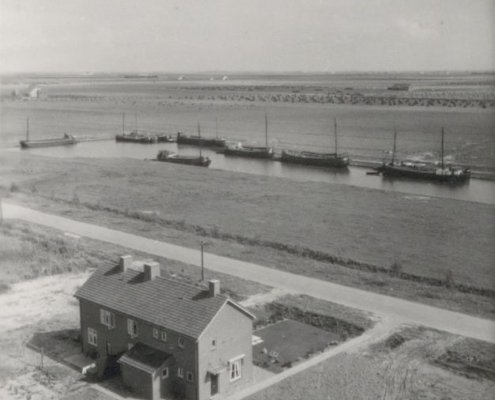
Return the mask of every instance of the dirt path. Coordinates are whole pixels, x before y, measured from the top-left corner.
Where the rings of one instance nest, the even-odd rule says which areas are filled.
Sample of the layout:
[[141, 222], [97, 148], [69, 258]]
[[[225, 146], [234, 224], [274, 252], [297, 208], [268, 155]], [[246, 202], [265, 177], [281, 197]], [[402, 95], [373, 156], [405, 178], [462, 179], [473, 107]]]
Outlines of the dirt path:
[[[237, 276], [249, 280], [255, 281], [291, 292], [300, 293], [374, 313], [381, 317], [387, 316], [398, 324], [403, 323], [422, 325], [460, 335], [495, 343], [495, 321], [488, 320], [387, 296], [361, 290], [286, 272], [205, 252], [205, 264], [210, 270]], [[200, 256], [197, 250], [171, 244], [99, 226], [84, 223], [26, 208], [4, 201], [2, 205], [4, 218], [19, 219], [47, 226], [90, 238], [123, 246], [132, 249], [198, 266], [200, 265]]]

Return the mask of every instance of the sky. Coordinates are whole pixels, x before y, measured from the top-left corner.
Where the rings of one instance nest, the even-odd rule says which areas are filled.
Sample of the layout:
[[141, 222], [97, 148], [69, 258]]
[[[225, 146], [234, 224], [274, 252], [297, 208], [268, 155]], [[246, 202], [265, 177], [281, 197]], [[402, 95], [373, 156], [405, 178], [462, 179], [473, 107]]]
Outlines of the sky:
[[495, 70], [495, 0], [208, 0], [0, 0], [0, 73], [32, 72], [67, 73], [73, 72], [252, 71], [284, 72], [295, 71], [317, 72], [360, 71]]

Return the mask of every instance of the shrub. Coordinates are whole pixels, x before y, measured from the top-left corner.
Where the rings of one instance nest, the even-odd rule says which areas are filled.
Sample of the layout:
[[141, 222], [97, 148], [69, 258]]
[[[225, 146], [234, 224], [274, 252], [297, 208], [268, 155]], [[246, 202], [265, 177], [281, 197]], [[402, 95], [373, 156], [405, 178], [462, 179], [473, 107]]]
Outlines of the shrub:
[[399, 277], [402, 275], [402, 266], [396, 259], [392, 264], [390, 268], [390, 273], [392, 276]]
[[444, 286], [448, 288], [451, 288], [455, 286], [453, 275], [453, 271], [449, 269], [449, 270], [446, 271], [444, 281]]
[[10, 186], [10, 192], [18, 192], [20, 190], [18, 185], [14, 182], [12, 182]]

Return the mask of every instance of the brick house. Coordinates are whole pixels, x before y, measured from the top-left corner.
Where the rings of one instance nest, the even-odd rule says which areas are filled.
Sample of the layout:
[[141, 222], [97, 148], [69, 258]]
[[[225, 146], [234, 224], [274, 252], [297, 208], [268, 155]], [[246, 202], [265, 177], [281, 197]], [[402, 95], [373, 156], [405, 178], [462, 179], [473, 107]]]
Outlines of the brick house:
[[124, 383], [133, 391], [153, 400], [165, 397], [185, 398], [189, 400], [202, 400], [231, 393], [252, 378], [252, 327], [253, 315], [221, 293], [219, 280], [211, 280], [207, 289], [160, 277], [160, 264], [153, 262], [145, 263], [141, 270], [133, 268], [132, 256], [121, 256], [118, 265], [107, 265], [96, 270], [74, 296], [79, 300], [82, 346], [82, 352], [96, 359], [96, 372], [99, 377], [120, 371]]

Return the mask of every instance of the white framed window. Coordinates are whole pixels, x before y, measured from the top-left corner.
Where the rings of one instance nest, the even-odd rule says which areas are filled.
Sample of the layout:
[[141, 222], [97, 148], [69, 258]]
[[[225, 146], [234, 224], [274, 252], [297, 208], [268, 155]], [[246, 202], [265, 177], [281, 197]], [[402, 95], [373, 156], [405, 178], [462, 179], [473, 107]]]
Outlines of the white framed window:
[[192, 382], [193, 380], [193, 373], [189, 371], [187, 371], [187, 376], [186, 374], [187, 380], [188, 382]]
[[88, 327], [87, 332], [88, 339], [88, 343], [94, 346], [97, 346], [97, 332], [95, 329]]
[[167, 340], [167, 332], [162, 330], [160, 333], [160, 337], [161, 341], [166, 342]]
[[243, 363], [244, 355], [243, 355], [229, 361], [229, 365], [230, 379], [231, 382], [240, 379], [242, 376], [242, 367]]
[[164, 379], [168, 378], [169, 374], [169, 370], [167, 366], [166, 368], [163, 369], [161, 375], [162, 379]]
[[178, 339], [178, 345], [180, 348], [184, 348], [185, 344], [185, 342], [184, 338], [179, 336]]
[[159, 329], [157, 328], [153, 328], [153, 338], [158, 339], [159, 337]]
[[183, 379], [184, 377], [184, 369], [180, 367], [178, 367], [177, 371], [177, 375], [178, 377]]
[[138, 335], [138, 326], [136, 321], [131, 319], [128, 319], [127, 322], [127, 328], [128, 334], [132, 337], [137, 337]]
[[100, 310], [100, 323], [106, 326], [110, 329], [115, 328], [115, 318], [113, 313], [107, 310], [101, 309]]

